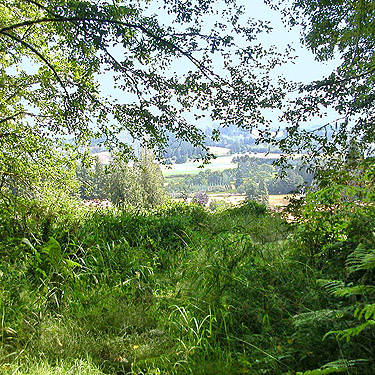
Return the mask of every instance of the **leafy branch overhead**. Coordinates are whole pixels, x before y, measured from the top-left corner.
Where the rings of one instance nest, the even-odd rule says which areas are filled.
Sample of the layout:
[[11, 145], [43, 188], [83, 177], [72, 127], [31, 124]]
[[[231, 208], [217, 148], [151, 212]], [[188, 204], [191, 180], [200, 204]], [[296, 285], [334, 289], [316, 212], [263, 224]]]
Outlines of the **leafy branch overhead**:
[[[30, 122], [28, 126], [43, 135], [60, 134], [74, 134], [77, 142], [84, 142], [91, 137], [102, 135], [113, 147], [121, 144], [117, 135], [126, 129], [133, 138], [142, 140], [148, 146], [162, 150], [168, 139], [167, 131], [171, 131], [179, 137], [196, 145], [203, 145], [204, 136], [185, 113], [192, 112], [198, 117], [209, 115], [211, 120], [223, 125], [234, 124], [250, 129], [260, 124], [267, 125], [262, 113], [263, 108], [281, 107], [283, 88], [273, 86], [270, 71], [288, 58], [272, 49], [266, 51], [255, 42], [257, 34], [271, 30], [268, 24], [252, 20], [245, 22], [242, 8], [233, 1], [226, 1], [222, 13], [215, 1], [200, 0], [188, 4], [167, 0], [157, 8], [146, 1], [133, 4], [116, 1], [111, 3], [86, 1], [14, 1], [0, 1], [0, 76], [1, 80], [0, 123], [11, 124], [26, 120]], [[115, 98], [103, 95], [97, 79], [103, 75], [124, 93]], [[202, 20], [208, 14], [222, 20], [207, 28]], [[161, 24], [162, 14], [168, 21], [168, 25]]]
[[[295, 96], [282, 118], [288, 122], [288, 136], [282, 145], [283, 150], [304, 150], [315, 156], [328, 155], [333, 158], [333, 168], [337, 168], [343, 160], [352, 158], [353, 146], [360, 155], [373, 154], [375, 137], [375, 113], [374, 109], [375, 99], [375, 3], [371, 0], [337, 1], [310, 0], [306, 1], [296, 0], [289, 2], [282, 0], [277, 8], [283, 12], [285, 23], [291, 27], [301, 26], [302, 43], [315, 54], [316, 61], [337, 60], [337, 68], [328, 76], [308, 84], [300, 85]], [[311, 133], [304, 130], [302, 125], [307, 121], [317, 117], [325, 117], [327, 111], [336, 111], [336, 120], [327, 123]]]

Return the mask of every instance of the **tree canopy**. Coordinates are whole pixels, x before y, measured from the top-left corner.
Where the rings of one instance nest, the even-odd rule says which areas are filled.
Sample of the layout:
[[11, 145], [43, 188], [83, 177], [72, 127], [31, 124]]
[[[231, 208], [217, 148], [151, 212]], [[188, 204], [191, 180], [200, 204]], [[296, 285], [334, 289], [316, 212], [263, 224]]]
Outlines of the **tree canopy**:
[[[251, 20], [244, 24], [243, 9], [232, 0], [223, 2], [222, 6], [215, 1], [202, 0], [186, 3], [169, 0], [160, 3], [159, 13], [163, 12], [168, 17], [168, 25], [164, 25], [149, 8], [149, 1], [131, 2], [116, 1], [110, 2], [44, 0], [0, 1], [0, 75], [2, 83], [0, 89], [0, 134], [3, 139], [17, 132], [14, 126], [26, 128], [30, 132], [44, 136], [73, 134], [77, 143], [82, 143], [95, 136], [104, 136], [108, 143], [116, 147], [121, 145], [124, 150], [131, 154], [130, 145], [121, 144], [117, 135], [125, 130], [151, 148], [163, 149], [167, 141], [167, 130], [174, 133], [179, 137], [200, 146], [205, 136], [183, 114], [194, 108], [197, 117], [204, 116], [204, 111], [210, 108], [208, 113], [212, 120], [226, 125], [232, 123], [249, 129], [265, 122], [261, 108], [280, 107], [283, 94], [280, 87], [273, 86], [270, 71], [284, 59], [273, 48], [267, 51], [260, 45], [254, 42], [258, 33], [269, 30], [268, 24]], [[116, 87], [124, 93], [121, 98], [103, 97], [97, 78], [104, 74], [114, 78]], [[213, 14], [217, 19], [210, 28], [205, 27], [202, 18]], [[175, 60], [187, 67], [182, 74], [176, 71]]]
[[[369, 0], [339, 1], [310, 0], [306, 1], [295, 0], [289, 3], [283, 1], [281, 6], [286, 22], [292, 27], [297, 25], [302, 26], [302, 41], [315, 55], [317, 60], [326, 61], [334, 58], [339, 60], [337, 68], [327, 77], [309, 84], [299, 85], [296, 89], [297, 94], [282, 117], [288, 122], [288, 135], [280, 145], [283, 151], [294, 150], [303, 150], [308, 152], [310, 156], [317, 156], [316, 163], [330, 164], [335, 169], [347, 163], [348, 159], [353, 159], [353, 150], [360, 156], [372, 155], [375, 138], [375, 114], [374, 110], [375, 96], [375, 3]], [[332, 109], [337, 112], [337, 119], [309, 133], [301, 126], [307, 120], [316, 117], [324, 117], [327, 110]], [[329, 160], [321, 158], [322, 155], [329, 155]]]
[[[75, 144], [81, 145], [96, 137], [102, 137], [109, 147], [123, 150], [128, 156], [134, 156], [133, 146], [121, 142], [119, 134], [125, 131], [161, 157], [171, 134], [206, 150], [204, 133], [194, 125], [193, 116], [197, 119], [207, 116], [209, 120], [223, 126], [235, 125], [245, 129], [260, 128], [260, 140], [271, 140], [285, 153], [306, 152], [318, 163], [328, 163], [321, 155], [330, 155], [330, 161], [336, 165], [372, 149], [374, 141], [374, 4], [370, 1], [338, 1], [328, 2], [320, 0], [281, 2], [280, 9], [291, 26], [302, 25], [303, 40], [320, 61], [339, 56], [342, 64], [328, 77], [312, 83], [294, 86], [295, 92], [285, 108], [286, 93], [293, 87], [282, 79], [276, 81], [273, 69], [288, 60], [288, 50], [283, 55], [273, 48], [265, 49], [257, 40], [258, 33], [270, 31], [270, 24], [252, 19], [244, 21], [244, 9], [233, 0], [222, 1], [200, 0], [184, 3], [174, 0], [165, 0], [156, 4], [148, 1], [132, 2], [57, 1], [12, 0], [0, 2], [0, 135], [3, 151], [0, 160], [2, 179], [8, 178], [14, 156], [9, 150], [15, 147], [27, 160], [35, 158], [35, 148], [31, 144], [65, 136], [74, 136]], [[287, 123], [287, 135], [283, 140], [272, 138], [271, 123], [264, 116], [264, 109], [283, 109], [283, 118]], [[337, 112], [337, 119], [312, 132], [305, 131], [302, 124], [315, 116], [324, 116], [325, 110], [331, 108]], [[119, 97], [103, 96], [99, 82], [101, 76], [114, 83]], [[218, 131], [214, 130], [210, 137], [217, 139]]]

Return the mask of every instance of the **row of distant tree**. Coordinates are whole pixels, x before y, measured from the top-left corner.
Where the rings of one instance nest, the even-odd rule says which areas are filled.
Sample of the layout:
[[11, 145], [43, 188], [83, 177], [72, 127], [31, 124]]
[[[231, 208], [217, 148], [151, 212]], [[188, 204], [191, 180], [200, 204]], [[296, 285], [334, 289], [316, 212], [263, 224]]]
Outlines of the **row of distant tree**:
[[234, 125], [230, 125], [220, 129], [220, 139], [216, 140], [212, 137], [213, 133], [215, 129], [211, 127], [207, 127], [205, 131], [206, 139], [206, 144], [209, 146], [221, 147], [229, 149], [229, 154], [252, 152], [272, 152], [276, 153], [280, 152], [278, 147], [271, 146], [263, 143], [257, 144], [256, 139], [250, 131], [242, 129], [240, 129]]
[[196, 147], [190, 143], [179, 139], [173, 134], [169, 132], [169, 141], [164, 154], [165, 161], [172, 163], [181, 164], [186, 162], [190, 159], [191, 160], [198, 159], [202, 159], [207, 152], [200, 146]]
[[150, 208], [162, 203], [165, 198], [164, 179], [162, 173], [158, 164], [154, 163], [154, 155], [150, 152], [142, 149], [139, 160], [131, 164], [119, 158], [115, 158], [109, 165], [103, 165], [96, 157], [93, 166], [89, 167], [82, 165], [77, 166], [77, 176], [80, 183], [80, 195], [82, 199], [108, 199], [114, 204], [119, 205], [130, 204], [134, 206], [141, 207]]
[[154, 157], [151, 152], [143, 150], [138, 161], [131, 164], [117, 157], [108, 165], [104, 165], [96, 158], [92, 166], [88, 167], [83, 165], [77, 166], [77, 175], [80, 185], [80, 195], [82, 199], [108, 199], [116, 205], [129, 204], [136, 206], [150, 208], [162, 203], [165, 199], [167, 190], [170, 194], [184, 196], [193, 195], [199, 192], [223, 192], [227, 191], [245, 194], [248, 199], [266, 202], [269, 194], [286, 194], [296, 191], [306, 185], [311, 185], [314, 176], [308, 172], [297, 161], [281, 175], [281, 171], [273, 164], [273, 160], [257, 158], [247, 155], [235, 157], [233, 161], [238, 164], [236, 168], [219, 171], [203, 170], [197, 174], [167, 178], [166, 189], [163, 176], [159, 165], [154, 162]]
[[306, 185], [311, 185], [314, 176], [305, 169], [300, 163], [296, 162], [282, 174], [280, 170], [273, 164], [273, 160], [250, 157], [249, 155], [234, 158], [234, 161], [238, 164], [237, 168], [218, 171], [204, 170], [195, 175], [189, 175], [167, 178], [167, 190], [173, 194], [191, 194], [199, 191], [218, 192], [230, 191], [245, 194], [249, 199], [263, 201], [267, 199], [268, 194], [287, 194], [296, 191]]

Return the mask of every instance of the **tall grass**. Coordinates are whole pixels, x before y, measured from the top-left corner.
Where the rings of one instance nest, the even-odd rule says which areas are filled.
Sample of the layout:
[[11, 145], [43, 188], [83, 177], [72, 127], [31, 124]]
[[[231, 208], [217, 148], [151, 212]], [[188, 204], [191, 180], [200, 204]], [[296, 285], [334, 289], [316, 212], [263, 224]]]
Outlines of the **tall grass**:
[[298, 340], [294, 336], [293, 316], [319, 307], [322, 297], [317, 291], [313, 279], [314, 271], [293, 257], [290, 240], [291, 230], [288, 224], [267, 212], [265, 207], [252, 203], [213, 214], [201, 206], [175, 203], [150, 211], [140, 211], [132, 208], [73, 212], [70, 224], [54, 222], [49, 229], [50, 240], [40, 236], [16, 237], [3, 243], [0, 271], [1, 304], [0, 369], [6, 374], [80, 374], [285, 374], [299, 368], [302, 355], [298, 350]]

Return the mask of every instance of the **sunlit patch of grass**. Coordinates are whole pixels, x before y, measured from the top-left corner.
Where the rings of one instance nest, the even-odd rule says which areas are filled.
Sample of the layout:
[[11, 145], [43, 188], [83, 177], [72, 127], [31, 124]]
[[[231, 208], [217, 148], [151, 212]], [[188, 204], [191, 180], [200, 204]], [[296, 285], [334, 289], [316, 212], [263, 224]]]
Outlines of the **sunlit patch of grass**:
[[169, 168], [165, 166], [162, 166], [162, 172], [165, 177], [173, 176], [186, 175], [197, 174], [202, 171], [206, 170], [217, 171], [222, 171], [226, 169], [233, 169], [237, 167], [237, 164], [231, 162], [232, 156], [220, 156], [216, 159], [212, 160], [210, 164], [205, 165], [201, 169], [202, 164], [200, 163], [188, 162], [180, 164], [174, 164]]
[[4, 375], [104, 375], [105, 373], [96, 365], [93, 362], [89, 357], [84, 359], [68, 360], [60, 360], [53, 364], [49, 363], [43, 359], [35, 360], [37, 359], [32, 359], [24, 363], [3, 364], [0, 368], [0, 373]]
[[282, 195], [269, 195], [268, 201], [268, 205], [272, 208], [282, 207], [286, 206], [290, 203], [289, 198], [293, 197], [295, 195], [291, 194], [286, 194]]
[[[310, 290], [316, 286], [305, 281], [310, 277], [302, 264], [291, 263], [289, 245], [290, 227], [276, 215], [270, 215], [265, 206], [253, 203], [212, 212], [201, 206], [182, 203], [172, 203], [147, 212], [130, 208], [88, 212], [86, 217], [70, 232], [59, 233], [57, 226], [53, 234], [59, 242], [64, 258], [77, 263], [69, 272], [43, 253], [44, 245], [35, 244], [34, 248], [44, 260], [38, 263], [35, 252], [20, 241], [21, 247], [7, 263], [0, 262], [0, 282], [6, 302], [4, 306], [3, 334], [0, 338], [1, 365], [6, 374], [121, 374], [257, 374], [259, 369], [277, 374], [278, 362], [272, 359], [277, 353], [278, 339], [291, 327], [287, 320], [311, 298]], [[43, 267], [45, 275], [35, 267]], [[263, 353], [270, 351], [271, 357]]]

